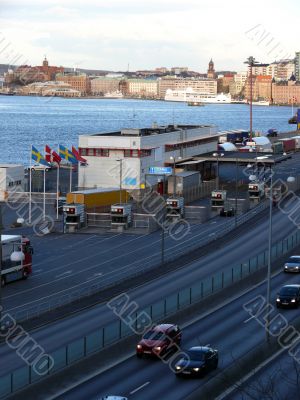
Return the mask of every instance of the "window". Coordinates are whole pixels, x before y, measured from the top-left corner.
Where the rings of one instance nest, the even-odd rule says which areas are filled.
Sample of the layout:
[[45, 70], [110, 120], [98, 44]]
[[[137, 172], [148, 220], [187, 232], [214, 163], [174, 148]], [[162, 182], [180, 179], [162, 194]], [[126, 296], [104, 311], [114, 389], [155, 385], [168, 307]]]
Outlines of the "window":
[[129, 150], [125, 149], [127, 150], [124, 150], [124, 157], [131, 157], [131, 150], [127, 149]]

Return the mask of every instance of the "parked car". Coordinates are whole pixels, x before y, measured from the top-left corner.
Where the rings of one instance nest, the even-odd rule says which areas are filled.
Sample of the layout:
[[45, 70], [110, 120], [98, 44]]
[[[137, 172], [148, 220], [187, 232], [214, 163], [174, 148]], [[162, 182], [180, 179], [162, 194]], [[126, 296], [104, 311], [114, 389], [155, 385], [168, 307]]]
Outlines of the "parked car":
[[284, 272], [294, 272], [299, 273], [300, 271], [300, 256], [294, 255], [296, 256], [292, 256], [285, 262], [284, 267]]
[[277, 308], [284, 306], [289, 307], [293, 307], [297, 308], [299, 306], [300, 302], [300, 285], [298, 284], [289, 284], [291, 285], [286, 285], [281, 288], [277, 296], [276, 302]]
[[199, 346], [193, 347], [186, 351], [185, 350], [186, 355], [178, 361], [175, 365], [175, 372], [176, 376], [180, 376], [184, 375], [191, 376], [200, 376], [209, 371], [218, 368], [218, 350], [214, 349], [207, 345], [208, 346]]
[[170, 351], [180, 345], [182, 336], [182, 332], [178, 326], [173, 324], [161, 324], [154, 327], [150, 330], [145, 333], [141, 341], [137, 344], [136, 349], [136, 355], [141, 358], [143, 355], [152, 356], [162, 356]]

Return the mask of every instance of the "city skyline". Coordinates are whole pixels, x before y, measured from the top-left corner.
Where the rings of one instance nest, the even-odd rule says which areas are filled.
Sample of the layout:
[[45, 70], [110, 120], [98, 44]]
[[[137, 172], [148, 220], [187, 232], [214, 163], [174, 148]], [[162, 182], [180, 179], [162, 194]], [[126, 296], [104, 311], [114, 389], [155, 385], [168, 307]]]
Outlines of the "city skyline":
[[[268, 1], [263, 4], [255, 0], [241, 8], [240, 2], [233, 0], [226, 3], [219, 1], [212, 2], [205, 0], [200, 3], [194, 0], [184, 2], [166, 0], [162, 3], [157, 0], [145, 5], [134, 0], [130, 0], [125, 4], [120, 0], [109, 2], [90, 0], [83, 2], [79, 0], [65, 1], [63, 7], [58, 0], [47, 0], [41, 3], [35, 0], [23, 2], [19, 0], [5, 1], [0, 4], [0, 16], [1, 30], [0, 63], [23, 64], [40, 65], [41, 55], [46, 54], [52, 65], [63, 65], [67, 67], [112, 70], [133, 71], [141, 69], [153, 69], [157, 67], [187, 66], [191, 71], [206, 72], [208, 59], [213, 58], [216, 70], [246, 70], [243, 62], [251, 53], [259, 62], [271, 62], [277, 59], [294, 57], [297, 50], [297, 35], [291, 35], [290, 27], [297, 23], [297, 11], [300, 7], [294, 0], [287, 1], [288, 7], [283, 10], [279, 1]], [[280, 14], [276, 11], [280, 6]]]

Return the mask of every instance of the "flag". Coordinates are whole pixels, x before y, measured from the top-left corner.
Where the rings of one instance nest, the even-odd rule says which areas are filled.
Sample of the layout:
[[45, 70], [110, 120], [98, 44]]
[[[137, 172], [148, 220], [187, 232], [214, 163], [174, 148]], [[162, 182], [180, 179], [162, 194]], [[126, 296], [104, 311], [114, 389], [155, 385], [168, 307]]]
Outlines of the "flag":
[[77, 164], [77, 160], [74, 155], [70, 150], [65, 147], [61, 145], [59, 145], [59, 153], [60, 157], [73, 164]]
[[32, 159], [38, 163], [45, 166], [49, 167], [50, 166], [49, 164], [41, 153], [33, 146], [32, 145], [31, 155]]
[[87, 160], [80, 155], [77, 149], [73, 146], [72, 147], [72, 152], [76, 159], [76, 160], [82, 164], [86, 164], [87, 162]]
[[45, 157], [46, 161], [51, 162], [56, 162], [58, 165], [61, 162], [62, 158], [53, 150], [47, 145], [45, 147]]

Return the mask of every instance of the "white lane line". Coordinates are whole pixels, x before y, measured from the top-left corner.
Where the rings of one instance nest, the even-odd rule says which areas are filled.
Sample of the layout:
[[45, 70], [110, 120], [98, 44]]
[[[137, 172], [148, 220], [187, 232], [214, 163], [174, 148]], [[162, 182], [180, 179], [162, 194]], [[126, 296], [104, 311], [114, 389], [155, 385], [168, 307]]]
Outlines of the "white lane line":
[[63, 273], [59, 275], [55, 276], [55, 278], [64, 277], [62, 276], [68, 275], [72, 273], [72, 270], [67, 270], [69, 271], [66, 271]]
[[34, 270], [34, 273], [37, 273], [42, 271], [42, 269], [37, 269], [39, 270]]
[[242, 322], [246, 323], [255, 318], [257, 316], [254, 315], [244, 321]]
[[145, 383], [144, 384], [130, 392], [130, 396], [131, 395], [135, 393], [140, 390], [146, 386], [150, 384], [150, 381]]

